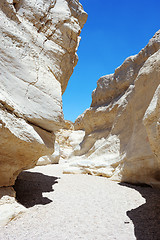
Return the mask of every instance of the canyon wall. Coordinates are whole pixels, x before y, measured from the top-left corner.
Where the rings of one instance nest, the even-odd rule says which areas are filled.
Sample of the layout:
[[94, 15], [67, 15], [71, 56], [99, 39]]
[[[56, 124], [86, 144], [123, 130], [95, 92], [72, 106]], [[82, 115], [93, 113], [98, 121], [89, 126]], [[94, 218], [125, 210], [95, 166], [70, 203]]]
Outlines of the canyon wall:
[[0, 0], [0, 18], [1, 22], [0, 27], [0, 63], [1, 61], [0, 70], [0, 186], [12, 186], [17, 176], [23, 169], [34, 167], [39, 157], [53, 153], [55, 137], [54, 132], [64, 125], [62, 106], [62, 95], [66, 88], [69, 79], [77, 62], [78, 58], [76, 53], [80, 38], [79, 36], [82, 28], [87, 19], [87, 16], [78, 0]]
[[69, 166], [65, 169], [64, 173], [85, 173], [108, 177], [113, 180], [137, 183], [146, 183], [152, 185], [159, 185], [160, 175], [160, 149], [159, 145], [160, 133], [159, 123], [160, 117], [159, 113], [160, 95], [160, 88], [158, 87], [160, 83], [160, 31], [158, 31], [145, 48], [141, 50], [139, 54], [127, 58], [121, 66], [116, 69], [114, 74], [107, 75], [100, 78], [97, 83], [97, 87], [92, 94], [92, 104], [85, 112], [76, 119], [74, 126], [76, 130], [85, 130], [85, 136], [83, 140], [74, 150], [69, 159]]

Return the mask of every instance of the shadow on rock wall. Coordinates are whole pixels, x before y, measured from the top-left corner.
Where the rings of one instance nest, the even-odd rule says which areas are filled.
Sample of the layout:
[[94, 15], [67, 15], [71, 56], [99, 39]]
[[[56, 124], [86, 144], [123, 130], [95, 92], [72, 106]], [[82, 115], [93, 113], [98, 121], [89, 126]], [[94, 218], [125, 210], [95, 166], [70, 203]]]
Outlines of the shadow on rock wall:
[[44, 205], [48, 204], [52, 202], [52, 200], [46, 197], [43, 197], [43, 193], [46, 192], [53, 192], [53, 185], [57, 183], [57, 177], [48, 176], [40, 173], [33, 172], [23, 171], [18, 177], [15, 183], [14, 188], [16, 192], [16, 198], [18, 202], [27, 208], [33, 207], [35, 205]]
[[139, 192], [142, 196], [142, 197], [146, 199], [146, 203], [142, 205], [135, 209], [126, 212], [127, 216], [131, 219], [134, 225], [134, 232], [137, 240], [160, 240], [160, 190], [151, 188], [147, 185], [141, 186], [136, 185], [132, 185], [125, 183], [120, 183], [120, 185], [127, 187], [132, 188]]

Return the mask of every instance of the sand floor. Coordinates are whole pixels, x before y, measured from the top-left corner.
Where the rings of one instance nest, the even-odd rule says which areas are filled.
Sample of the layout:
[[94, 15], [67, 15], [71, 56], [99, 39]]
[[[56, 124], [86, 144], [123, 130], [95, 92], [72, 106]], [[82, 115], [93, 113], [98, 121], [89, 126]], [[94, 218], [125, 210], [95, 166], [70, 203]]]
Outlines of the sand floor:
[[68, 175], [62, 174], [63, 165], [47, 165], [49, 166], [37, 167], [31, 170], [21, 173], [16, 183], [16, 187], [18, 201], [26, 207], [27, 211], [11, 222], [6, 226], [0, 229], [0, 240], [22, 240], [76, 240], [80, 239], [87, 240], [141, 240], [160, 240], [160, 191], [144, 186], [144, 187], [125, 184], [119, 184], [111, 181], [106, 178], [87, 175]]

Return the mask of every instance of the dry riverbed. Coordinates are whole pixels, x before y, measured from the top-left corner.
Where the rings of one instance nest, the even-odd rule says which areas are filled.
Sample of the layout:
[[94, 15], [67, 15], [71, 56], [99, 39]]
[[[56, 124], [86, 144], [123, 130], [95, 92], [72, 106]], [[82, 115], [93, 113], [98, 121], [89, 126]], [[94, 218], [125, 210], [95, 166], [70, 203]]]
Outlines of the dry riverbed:
[[160, 240], [160, 191], [151, 188], [147, 186], [138, 186], [127, 184], [120, 184], [111, 181], [106, 178], [87, 175], [68, 175], [62, 174], [63, 165], [47, 165], [49, 166], [37, 167], [31, 170], [21, 173], [16, 183], [17, 198], [20, 203], [28, 209], [4, 227], [0, 227], [0, 240], [76, 240], [80, 239], [87, 240], [141, 240]]

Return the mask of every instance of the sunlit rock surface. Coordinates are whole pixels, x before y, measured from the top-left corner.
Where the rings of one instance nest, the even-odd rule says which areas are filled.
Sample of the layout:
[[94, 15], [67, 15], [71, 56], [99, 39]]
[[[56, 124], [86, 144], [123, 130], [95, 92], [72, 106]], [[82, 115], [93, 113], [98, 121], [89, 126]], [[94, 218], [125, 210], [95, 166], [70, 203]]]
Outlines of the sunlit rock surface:
[[81, 29], [86, 21], [87, 15], [84, 11], [79, 1], [71, 0], [0, 0], [0, 39], [0, 104], [0, 186], [8, 186], [13, 185], [16, 178], [20, 171], [34, 166], [39, 157], [53, 153], [55, 136], [54, 132], [64, 125], [62, 107], [62, 94], [65, 90], [69, 79], [77, 62], [77, 55], [76, 53], [80, 38], [79, 37]]
[[[156, 180], [160, 181], [160, 85], [159, 85], [149, 106], [146, 112], [143, 120], [144, 120], [143, 122], [146, 128], [148, 136], [148, 140], [150, 144], [152, 151], [156, 159], [157, 169], [157, 171], [155, 171], [155, 176]], [[156, 165], [155, 166], [156, 168]]]
[[11, 187], [6, 187], [4, 188], [0, 188], [0, 226], [4, 226], [9, 222], [19, 215], [20, 214], [25, 212], [26, 210], [26, 208], [19, 204], [15, 199], [16, 194], [13, 188]]
[[160, 153], [159, 142], [159, 97], [160, 71], [160, 31], [158, 31], [145, 48], [141, 50], [139, 54], [127, 58], [121, 66], [116, 69], [114, 74], [105, 76], [99, 79], [97, 83], [97, 87], [92, 94], [92, 103], [90, 108], [86, 110], [83, 114], [79, 116], [75, 122], [75, 130], [85, 130], [85, 136], [83, 140], [74, 152], [74, 156], [70, 157], [69, 167], [63, 172], [70, 173], [85, 173], [108, 177], [114, 180], [136, 183], [145, 183], [153, 185], [159, 184], [160, 177], [159, 176], [160, 171], [159, 160]]
[[75, 132], [73, 123], [70, 121], [65, 120], [63, 128], [56, 131], [55, 134], [55, 150], [53, 154], [51, 155], [45, 156], [40, 158], [37, 163], [38, 166], [46, 165], [51, 164], [64, 163], [68, 161], [68, 158], [70, 158], [74, 151], [79, 145], [82, 141], [85, 134], [86, 133], [82, 130], [76, 131]]

